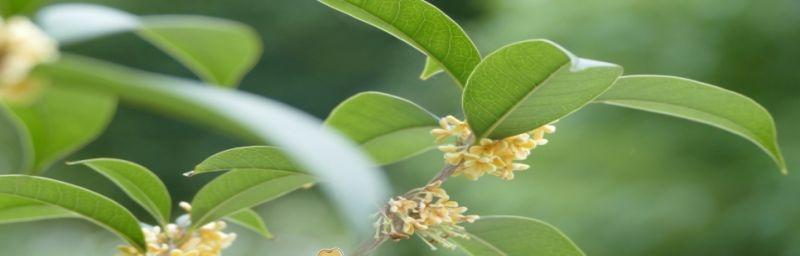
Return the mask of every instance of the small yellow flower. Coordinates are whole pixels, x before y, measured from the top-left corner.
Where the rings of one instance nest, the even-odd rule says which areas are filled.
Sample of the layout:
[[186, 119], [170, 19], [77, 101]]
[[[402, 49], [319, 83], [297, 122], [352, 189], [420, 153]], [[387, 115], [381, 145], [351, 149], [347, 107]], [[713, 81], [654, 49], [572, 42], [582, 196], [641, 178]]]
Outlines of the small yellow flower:
[[471, 131], [467, 123], [461, 121], [454, 117], [450, 115], [440, 119], [439, 124], [440, 124], [440, 128], [433, 129], [430, 133], [436, 137], [436, 142], [439, 143], [452, 136], [465, 140], [471, 135]]
[[5, 23], [0, 17], [0, 87], [15, 85], [26, 80], [30, 72], [36, 65], [54, 60], [58, 56], [57, 43], [43, 32], [25, 17], [11, 17]]

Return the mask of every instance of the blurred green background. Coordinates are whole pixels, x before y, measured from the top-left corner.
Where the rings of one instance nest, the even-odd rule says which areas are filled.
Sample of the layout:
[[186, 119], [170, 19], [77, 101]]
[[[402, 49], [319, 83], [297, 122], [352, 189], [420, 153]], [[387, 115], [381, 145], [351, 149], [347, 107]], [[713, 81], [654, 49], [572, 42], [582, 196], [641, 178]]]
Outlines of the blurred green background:
[[[781, 176], [772, 162], [753, 145], [730, 134], [688, 121], [607, 106], [591, 106], [557, 123], [559, 132], [550, 137], [550, 144], [537, 149], [529, 160], [532, 168], [508, 183], [488, 176], [475, 183], [456, 178], [446, 185], [453, 197], [469, 207], [471, 213], [484, 215], [507, 214], [538, 218], [556, 225], [590, 255], [800, 255], [800, 175]], [[663, 74], [683, 76], [718, 85], [752, 97], [774, 114], [790, 172], [800, 169], [800, 69], [800, 0], [593, 1], [573, 0], [440, 0], [431, 1], [463, 25], [485, 55], [499, 47], [521, 39], [550, 38], [580, 56], [622, 64], [628, 74]], [[265, 43], [264, 56], [254, 71], [247, 76], [240, 88], [290, 104], [322, 118], [339, 102], [358, 92], [372, 90], [383, 91], [411, 99], [439, 115], [458, 113], [460, 94], [448, 76], [440, 75], [427, 82], [416, 79], [424, 61], [423, 56], [393, 37], [311, 0], [89, 0], [138, 14], [200, 14], [238, 20], [255, 27]], [[187, 201], [209, 177], [186, 179], [181, 174], [212, 153], [246, 143], [124, 104], [106, 132], [96, 141], [67, 160], [97, 157], [118, 157], [142, 163], [158, 173], [166, 181], [175, 199]], [[319, 192], [313, 190], [297, 192], [257, 208], [278, 239], [264, 242], [255, 233], [233, 228], [241, 237], [225, 255], [312, 255], [322, 247], [347, 246], [342, 224]], [[7, 255], [110, 255], [120, 241], [110, 233], [80, 220], [58, 220], [0, 226], [0, 246]], [[63, 49], [151, 71], [191, 77], [191, 73], [153, 47], [126, 33]], [[440, 153], [430, 152], [385, 168], [399, 193], [423, 183], [441, 167]], [[135, 205], [108, 181], [85, 168], [57, 164], [47, 175], [99, 191], [130, 206]], [[419, 240], [384, 245], [378, 255], [457, 255], [446, 250], [432, 252]], [[138, 216], [145, 217], [144, 212], [132, 206]]]

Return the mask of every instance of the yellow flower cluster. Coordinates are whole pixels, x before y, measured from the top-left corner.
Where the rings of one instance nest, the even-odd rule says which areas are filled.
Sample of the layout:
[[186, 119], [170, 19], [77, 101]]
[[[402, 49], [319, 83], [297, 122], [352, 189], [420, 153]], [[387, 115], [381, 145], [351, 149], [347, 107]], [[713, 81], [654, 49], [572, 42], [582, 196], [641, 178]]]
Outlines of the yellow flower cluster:
[[[188, 214], [180, 216], [175, 223], [169, 223], [163, 230], [158, 226], [151, 227], [147, 226], [142, 228], [147, 244], [147, 253], [143, 254], [139, 252], [133, 247], [128, 245], [119, 247], [121, 256], [220, 256], [222, 250], [230, 246], [237, 236], [233, 233], [225, 233], [221, 231], [226, 228], [226, 223], [222, 221], [212, 222], [204, 225], [197, 231], [190, 234], [186, 234], [186, 230], [190, 223]], [[189, 213], [192, 207], [187, 203], [181, 201], [180, 206]]]
[[468, 238], [463, 228], [458, 224], [465, 222], [471, 223], [478, 219], [478, 215], [463, 215], [468, 209], [451, 200], [445, 190], [441, 188], [441, 181], [436, 181], [422, 188], [412, 190], [404, 196], [399, 196], [390, 200], [385, 211], [381, 212], [381, 216], [376, 223], [377, 232], [376, 236], [385, 235], [395, 240], [406, 239], [416, 234], [432, 248], [436, 250], [435, 243], [448, 248], [456, 248], [448, 239], [452, 237]]
[[505, 180], [510, 180], [514, 178], [514, 172], [528, 169], [529, 165], [513, 162], [526, 159], [533, 149], [548, 142], [544, 137], [545, 134], [554, 133], [556, 130], [555, 126], [549, 124], [525, 133], [505, 138], [500, 140], [482, 139], [475, 145], [462, 145], [473, 135], [467, 123], [459, 120], [452, 116], [448, 116], [440, 120], [440, 128], [433, 129], [431, 133], [436, 137], [437, 144], [450, 137], [457, 137], [457, 144], [440, 145], [439, 150], [445, 153], [444, 157], [447, 164], [458, 166], [453, 175], [464, 175], [467, 179], [476, 180], [486, 174], [497, 176]]
[[40, 29], [26, 18], [22, 17], [11, 17], [5, 22], [0, 16], [0, 88], [17, 85], [24, 82], [27, 78], [31, 70], [38, 64], [54, 60], [58, 56], [57, 43], [40, 30]]

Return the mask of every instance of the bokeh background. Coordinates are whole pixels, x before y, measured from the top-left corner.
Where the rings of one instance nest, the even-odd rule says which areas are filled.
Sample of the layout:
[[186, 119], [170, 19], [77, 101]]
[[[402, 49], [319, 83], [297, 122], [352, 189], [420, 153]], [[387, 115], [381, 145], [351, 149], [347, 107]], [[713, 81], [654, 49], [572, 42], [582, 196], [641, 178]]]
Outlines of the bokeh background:
[[[590, 255], [800, 255], [800, 174], [783, 175], [756, 146], [723, 131], [682, 120], [608, 106], [592, 105], [558, 123], [559, 132], [550, 137], [550, 145], [536, 149], [529, 162], [533, 167], [509, 183], [488, 176], [475, 183], [456, 178], [447, 184], [452, 196], [470, 207], [470, 212], [485, 215], [504, 214], [536, 217], [556, 225]], [[580, 56], [622, 64], [628, 74], [663, 74], [683, 76], [715, 84], [751, 96], [772, 112], [778, 124], [779, 139], [791, 171], [800, 169], [800, 63], [800, 0], [742, 0], [646, 1], [624, 0], [595, 1], [575, 0], [437, 0], [433, 2], [465, 27], [484, 55], [501, 46], [521, 39], [550, 38]], [[440, 115], [459, 113], [459, 89], [443, 74], [425, 82], [416, 79], [424, 61], [423, 56], [397, 39], [311, 0], [99, 0], [83, 2], [99, 3], [139, 14], [201, 14], [237, 20], [256, 27], [266, 45], [262, 59], [240, 88], [278, 100], [324, 118], [337, 103], [358, 92], [370, 90], [384, 91], [410, 99]], [[69, 159], [116, 157], [139, 162], [154, 170], [164, 179], [176, 200], [188, 200], [208, 178], [185, 179], [180, 174], [215, 152], [247, 143], [124, 104], [103, 136]], [[315, 249], [346, 245], [344, 227], [318, 190], [300, 191], [257, 208], [278, 239], [268, 242], [245, 230], [234, 228], [241, 237], [225, 255], [314, 255]], [[81, 220], [56, 220], [0, 226], [0, 246], [7, 255], [111, 255], [119, 241], [114, 235]], [[191, 73], [153, 47], [126, 33], [67, 47], [63, 49], [147, 70], [192, 78]], [[399, 193], [425, 182], [441, 165], [440, 153], [430, 152], [384, 168]], [[132, 207], [138, 216], [146, 215], [108, 181], [87, 169], [57, 164], [47, 175], [96, 190]], [[377, 255], [458, 255], [444, 250], [430, 252], [420, 240], [384, 245]]]

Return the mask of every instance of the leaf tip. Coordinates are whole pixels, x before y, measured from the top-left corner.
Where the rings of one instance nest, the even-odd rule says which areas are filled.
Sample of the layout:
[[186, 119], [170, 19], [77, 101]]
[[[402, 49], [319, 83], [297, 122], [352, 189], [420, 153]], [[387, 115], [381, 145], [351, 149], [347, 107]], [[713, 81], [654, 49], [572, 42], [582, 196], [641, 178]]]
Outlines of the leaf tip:
[[193, 171], [190, 171], [182, 173], [183, 176], [187, 177], [191, 177], [197, 174], [195, 170], [191, 170]]

